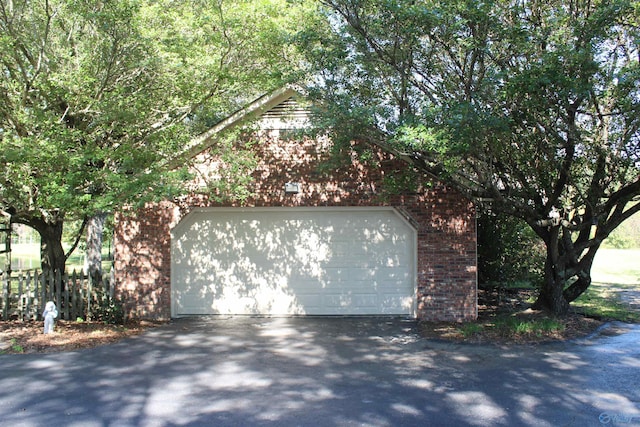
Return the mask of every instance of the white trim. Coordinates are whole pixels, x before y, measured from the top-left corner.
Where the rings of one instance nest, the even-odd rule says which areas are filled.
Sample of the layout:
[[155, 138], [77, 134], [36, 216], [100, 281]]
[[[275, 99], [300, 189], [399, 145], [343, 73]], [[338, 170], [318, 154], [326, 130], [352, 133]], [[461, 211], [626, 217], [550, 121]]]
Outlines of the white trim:
[[171, 238], [173, 239], [174, 231], [178, 231], [184, 220], [192, 214], [198, 213], [217, 212], [237, 212], [241, 213], [254, 212], [262, 212], [289, 211], [296, 210], [301, 212], [316, 211], [368, 211], [391, 211], [402, 220], [402, 222], [413, 230], [417, 235], [417, 231], [414, 225], [410, 223], [407, 219], [392, 206], [293, 206], [291, 207], [281, 206], [275, 207], [195, 207], [182, 217], [179, 222], [171, 231]]
[[247, 120], [254, 118], [278, 105], [292, 96], [299, 95], [301, 91], [289, 86], [286, 86], [261, 97], [219, 122], [211, 128], [191, 140], [185, 147], [180, 157], [186, 156], [190, 158], [205, 150], [209, 147], [211, 139], [223, 131], [230, 129]]

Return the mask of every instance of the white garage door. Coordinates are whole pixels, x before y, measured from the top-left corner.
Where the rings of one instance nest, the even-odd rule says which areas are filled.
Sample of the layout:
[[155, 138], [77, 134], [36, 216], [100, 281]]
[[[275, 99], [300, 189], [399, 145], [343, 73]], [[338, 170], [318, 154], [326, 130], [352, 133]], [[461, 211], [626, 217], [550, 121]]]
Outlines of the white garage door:
[[193, 211], [172, 232], [172, 316], [199, 314], [326, 315], [375, 314], [391, 314], [414, 315], [415, 275], [415, 230], [391, 208], [284, 208], [256, 209], [210, 209]]

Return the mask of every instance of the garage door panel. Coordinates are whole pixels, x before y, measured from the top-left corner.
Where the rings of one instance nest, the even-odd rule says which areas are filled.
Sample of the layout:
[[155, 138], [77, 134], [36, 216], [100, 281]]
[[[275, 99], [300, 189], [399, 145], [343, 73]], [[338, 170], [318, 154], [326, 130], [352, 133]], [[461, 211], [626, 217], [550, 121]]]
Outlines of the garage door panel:
[[[328, 209], [220, 210], [213, 209], [194, 212], [182, 221], [172, 235], [172, 310], [173, 315], [200, 314], [413, 314], [415, 231], [391, 210]], [[399, 303], [389, 298], [386, 293], [395, 293]]]
[[375, 310], [379, 304], [378, 301], [378, 294], [357, 294], [352, 296], [352, 303], [359, 307], [366, 308], [373, 310]]
[[345, 294], [335, 294], [325, 295], [324, 302], [325, 300], [325, 306], [334, 308], [336, 310], [340, 310], [346, 307], [350, 307], [354, 311], [350, 314], [371, 314], [377, 312], [378, 300], [378, 296], [375, 294], [355, 294], [347, 293]]

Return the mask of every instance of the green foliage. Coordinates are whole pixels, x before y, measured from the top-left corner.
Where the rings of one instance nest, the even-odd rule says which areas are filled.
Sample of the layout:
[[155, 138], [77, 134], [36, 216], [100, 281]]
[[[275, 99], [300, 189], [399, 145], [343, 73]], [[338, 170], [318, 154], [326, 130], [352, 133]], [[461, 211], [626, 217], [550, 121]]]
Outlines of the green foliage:
[[545, 318], [535, 319], [523, 320], [513, 316], [503, 316], [495, 320], [495, 328], [499, 330], [501, 334], [505, 336], [520, 335], [525, 335], [541, 336], [546, 333], [556, 332], [560, 332], [565, 329], [565, 325], [557, 319], [544, 317]]
[[386, 196], [387, 195], [400, 194], [410, 192], [416, 192], [422, 183], [422, 181], [420, 173], [414, 169], [404, 169], [390, 173], [384, 175], [382, 183], [382, 188]]
[[155, 46], [163, 63], [172, 70], [172, 84], [188, 95], [189, 99], [197, 100], [188, 117], [193, 133], [203, 132], [247, 102], [253, 100], [267, 91], [297, 78], [296, 55], [289, 42], [290, 36], [307, 18], [311, 11], [305, 3], [282, 0], [237, 0], [214, 2], [198, 0], [162, 0], [149, 3], [140, 13], [146, 37], [157, 42]]
[[232, 132], [231, 134], [219, 139], [218, 144], [211, 148], [211, 155], [215, 156], [221, 160], [220, 167], [213, 172], [214, 176], [209, 176], [203, 177], [207, 183], [207, 193], [215, 200], [222, 202], [232, 200], [239, 201], [243, 203], [253, 195], [253, 180], [252, 173], [258, 164], [258, 160], [255, 153], [251, 148], [256, 142], [251, 140], [244, 144], [237, 144], [238, 133]]
[[458, 327], [458, 329], [463, 336], [465, 338], [469, 338], [481, 332], [483, 329], [482, 325], [480, 325], [476, 323], [465, 323]]
[[613, 231], [608, 237], [605, 242], [604, 247], [609, 247], [619, 249], [629, 249], [637, 247], [635, 239], [627, 233], [623, 229], [619, 229]]
[[624, 222], [605, 239], [603, 243], [603, 247], [607, 247], [619, 249], [627, 249], [640, 248], [640, 215], [636, 214]]
[[5, 348], [4, 350], [0, 351], [0, 355], [8, 353], [10, 351], [14, 353], [24, 353], [24, 347], [19, 344], [18, 344], [16, 339], [12, 338], [9, 343], [9, 348]]
[[119, 300], [105, 296], [92, 308], [92, 314], [95, 320], [100, 321], [106, 324], [120, 325], [124, 324], [125, 316], [123, 305]]
[[539, 338], [562, 332], [566, 329], [565, 325], [560, 319], [545, 317], [524, 319], [508, 314], [498, 315], [498, 316], [490, 322], [482, 323], [471, 322], [460, 325], [456, 329], [465, 339], [488, 332], [489, 334], [505, 338], [514, 339], [521, 337], [534, 337]]
[[24, 353], [24, 349], [21, 345], [17, 344], [17, 340], [14, 338], [12, 339], [11, 340], [11, 348], [14, 353]]
[[[570, 302], [589, 286], [589, 266], [602, 241], [640, 209], [636, 202], [640, 197], [640, 58], [637, 41], [640, 37], [637, 2], [626, 0], [569, 3], [558, 0], [543, 2], [479, 1], [325, 0], [326, 26], [302, 31], [298, 40], [317, 82], [310, 92], [332, 105], [325, 112], [337, 141], [357, 140], [383, 147], [407, 160], [408, 166], [444, 180], [467, 197], [490, 205], [492, 210], [522, 219], [545, 244], [549, 265], [538, 301], [558, 313], [566, 313]], [[559, 288], [563, 298], [553, 298]]]
[[[47, 237], [47, 264], [60, 269], [62, 223], [103, 212], [111, 212], [129, 204], [140, 206], [147, 202], [174, 197], [183, 193], [188, 174], [169, 160], [178, 157], [192, 137], [257, 95], [279, 86], [296, 76], [297, 53], [290, 47], [289, 36], [312, 11], [307, 4], [280, 0], [232, 0], [221, 2], [194, 0], [118, 0], [103, 2], [52, 0], [15, 0], [0, 3], [0, 141], [0, 209], [14, 211], [13, 221], [31, 226]], [[227, 181], [243, 180], [245, 168], [240, 165], [228, 171]], [[227, 191], [239, 191], [238, 198], [246, 198], [244, 185], [230, 185]]]
[[537, 284], [541, 279], [545, 256], [545, 250], [543, 242], [535, 234], [522, 220], [502, 214], [482, 212], [477, 218], [478, 246], [478, 279], [480, 285], [497, 284], [501, 286], [517, 282], [521, 282]]
[[1, 161], [8, 166], [2, 176], [2, 206], [12, 206], [20, 211], [60, 209], [79, 216], [84, 212], [109, 209], [121, 201], [126, 202], [148, 190], [127, 188], [135, 173], [147, 169], [158, 160], [178, 149], [187, 135], [177, 122], [163, 119], [168, 112], [165, 91], [171, 92], [166, 71], [153, 53], [153, 48], [141, 33], [141, 26], [137, 19], [139, 6], [132, 2], [120, 1], [101, 4], [29, 1], [7, 3], [1, 24], [12, 49], [0, 52], [5, 75], [9, 77], [4, 82], [5, 105], [0, 120], [3, 131]]
[[[13, 209], [12, 220], [35, 228], [42, 236], [48, 250], [43, 259], [43, 267], [63, 268], [62, 225], [66, 218], [78, 219], [98, 211], [109, 211], [130, 202], [149, 200], [165, 195], [168, 188], [179, 185], [176, 174], [166, 174], [154, 167], [158, 162], [179, 150], [189, 136], [186, 125], [180, 119], [180, 109], [167, 98], [179, 95], [171, 84], [171, 71], [157, 57], [152, 41], [144, 37], [143, 24], [139, 21], [140, 3], [126, 0], [103, 3], [20, 0], [1, 4], [0, 25], [5, 43], [0, 43], [0, 67], [5, 78], [0, 81], [0, 209]], [[181, 96], [183, 103], [194, 102]]]

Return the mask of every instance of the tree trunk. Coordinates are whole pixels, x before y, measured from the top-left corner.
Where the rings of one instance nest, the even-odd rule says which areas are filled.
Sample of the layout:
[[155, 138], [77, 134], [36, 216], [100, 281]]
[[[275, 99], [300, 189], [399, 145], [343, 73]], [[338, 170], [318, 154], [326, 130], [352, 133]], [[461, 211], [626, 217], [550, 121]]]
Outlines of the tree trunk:
[[591, 270], [595, 256], [600, 245], [594, 245], [589, 249], [588, 253], [584, 256], [580, 262], [580, 269], [576, 274], [577, 280], [564, 290], [563, 295], [568, 302], [572, 302], [588, 289], [592, 282], [591, 275]]
[[546, 310], [556, 315], [562, 316], [567, 314], [569, 310], [569, 303], [566, 299], [563, 293], [564, 285], [565, 281], [561, 274], [558, 273], [562, 266], [556, 265], [557, 263], [553, 261], [552, 257], [548, 253], [545, 265], [545, 274], [544, 281], [537, 299], [533, 305], [533, 309]]
[[[54, 278], [59, 273], [61, 278], [65, 271], [66, 258], [62, 244], [62, 239], [63, 221], [60, 220], [54, 223], [46, 222], [43, 228], [37, 228], [41, 238], [41, 265], [43, 273], [48, 277], [52, 274]], [[53, 294], [59, 290], [53, 285], [51, 290]], [[64, 283], [60, 283], [60, 291], [64, 291]]]
[[591, 283], [591, 269], [599, 244], [592, 245], [588, 248], [577, 252], [573, 242], [568, 239], [557, 239], [558, 234], [550, 233], [550, 237], [547, 241], [547, 255], [545, 263], [545, 278], [538, 297], [532, 308], [547, 310], [558, 316], [566, 315], [569, 311], [569, 304], [587, 290]]
[[[26, 225], [37, 231], [40, 236], [41, 268], [46, 277], [55, 276], [58, 274], [63, 275], [65, 271], [66, 257], [62, 243], [62, 236], [64, 220], [64, 215], [58, 211], [34, 214], [31, 212], [23, 213], [19, 213], [12, 217], [13, 222]], [[50, 290], [53, 292], [58, 291], [52, 287]], [[63, 283], [60, 290], [65, 288]]]
[[87, 224], [86, 253], [86, 271], [91, 278], [93, 283], [96, 284], [102, 283], [102, 253], [103, 233], [105, 222], [107, 217], [107, 213], [99, 213], [90, 218]]
[[587, 290], [591, 283], [591, 277], [590, 272], [585, 272], [580, 275], [576, 281], [567, 288], [563, 292], [564, 297], [569, 303], [573, 301], [578, 298], [581, 294]]

